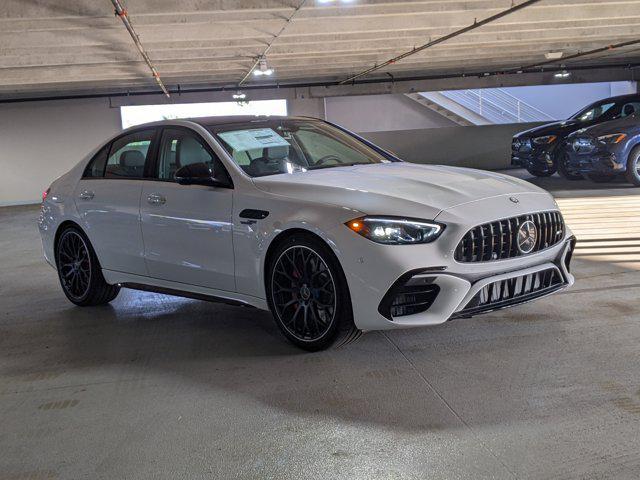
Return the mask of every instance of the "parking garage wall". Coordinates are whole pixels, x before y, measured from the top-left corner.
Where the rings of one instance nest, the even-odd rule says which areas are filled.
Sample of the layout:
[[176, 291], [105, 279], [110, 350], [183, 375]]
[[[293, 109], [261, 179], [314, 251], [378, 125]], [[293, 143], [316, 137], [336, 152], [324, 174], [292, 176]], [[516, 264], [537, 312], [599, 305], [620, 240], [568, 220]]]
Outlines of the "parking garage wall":
[[516, 133], [540, 124], [538, 123], [522, 123], [516, 124], [477, 126], [463, 127], [459, 126], [453, 127], [401, 130], [389, 132], [361, 132], [362, 136], [383, 147], [395, 153], [401, 158], [411, 162], [427, 164], [440, 164], [494, 170], [510, 168], [511, 142], [512, 136]]
[[69, 100], [0, 104], [0, 201], [0, 205], [25, 204], [39, 202], [43, 190], [47, 188], [53, 180], [68, 170], [105, 139], [121, 130], [119, 108], [109, 108], [109, 99], [85, 99], [81, 100]]

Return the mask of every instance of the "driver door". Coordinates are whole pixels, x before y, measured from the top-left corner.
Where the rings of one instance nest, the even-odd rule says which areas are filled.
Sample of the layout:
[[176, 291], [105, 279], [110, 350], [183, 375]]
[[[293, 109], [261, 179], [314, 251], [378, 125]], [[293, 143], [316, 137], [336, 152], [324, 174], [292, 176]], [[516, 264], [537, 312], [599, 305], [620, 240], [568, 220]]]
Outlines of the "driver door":
[[182, 127], [163, 128], [154, 169], [154, 180], [144, 182], [141, 199], [141, 221], [147, 268], [151, 277], [187, 284], [228, 291], [235, 291], [234, 260], [232, 238], [232, 210], [233, 188], [215, 187], [199, 185], [181, 185], [175, 181], [175, 173], [179, 168], [196, 163], [204, 163], [211, 166], [216, 175], [227, 175], [222, 164], [202, 138], [193, 130]]

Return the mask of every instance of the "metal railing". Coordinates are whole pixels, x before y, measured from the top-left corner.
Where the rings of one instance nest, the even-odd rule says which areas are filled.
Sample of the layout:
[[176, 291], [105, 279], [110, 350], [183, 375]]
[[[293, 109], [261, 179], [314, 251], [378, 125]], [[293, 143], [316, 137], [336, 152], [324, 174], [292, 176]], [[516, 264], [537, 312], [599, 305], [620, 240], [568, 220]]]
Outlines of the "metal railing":
[[555, 120], [552, 116], [510, 94], [502, 89], [498, 88], [492, 88], [488, 89], [477, 89], [442, 91], [438, 93], [474, 112], [492, 122], [498, 124], [528, 122], [548, 121]]

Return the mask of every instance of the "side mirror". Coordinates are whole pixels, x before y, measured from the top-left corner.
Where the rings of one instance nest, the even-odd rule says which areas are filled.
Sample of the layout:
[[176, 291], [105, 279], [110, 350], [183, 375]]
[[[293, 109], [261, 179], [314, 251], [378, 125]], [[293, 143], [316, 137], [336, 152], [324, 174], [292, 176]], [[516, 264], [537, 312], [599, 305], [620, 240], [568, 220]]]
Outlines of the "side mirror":
[[229, 182], [225, 179], [216, 178], [210, 166], [204, 163], [193, 163], [182, 167], [176, 171], [174, 177], [177, 182], [182, 185], [201, 185], [217, 187], [229, 187]]

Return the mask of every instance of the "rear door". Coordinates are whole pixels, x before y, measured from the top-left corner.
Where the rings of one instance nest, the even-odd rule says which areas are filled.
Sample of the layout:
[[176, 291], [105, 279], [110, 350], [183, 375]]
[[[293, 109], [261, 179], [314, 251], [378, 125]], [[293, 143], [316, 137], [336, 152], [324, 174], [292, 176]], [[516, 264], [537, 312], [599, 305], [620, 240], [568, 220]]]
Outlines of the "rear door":
[[183, 127], [163, 128], [157, 154], [156, 165], [152, 173], [156, 180], [144, 182], [141, 200], [141, 217], [147, 267], [151, 277], [227, 291], [235, 291], [234, 260], [232, 237], [232, 224], [233, 188], [197, 185], [180, 185], [175, 180], [175, 173], [179, 168], [196, 163], [204, 163], [211, 167], [217, 176], [228, 176], [222, 164], [203, 139], [193, 130]]
[[156, 128], [140, 130], [120, 136], [101, 150], [88, 165], [74, 193], [76, 205], [81, 218], [82, 225], [92, 244], [103, 269], [143, 275], [147, 274], [140, 222], [140, 200], [147, 162], [151, 156], [151, 145], [157, 133]]

